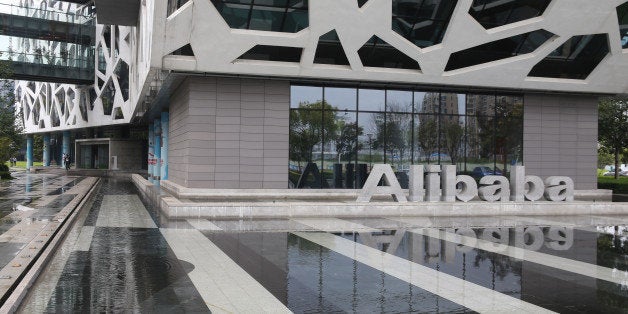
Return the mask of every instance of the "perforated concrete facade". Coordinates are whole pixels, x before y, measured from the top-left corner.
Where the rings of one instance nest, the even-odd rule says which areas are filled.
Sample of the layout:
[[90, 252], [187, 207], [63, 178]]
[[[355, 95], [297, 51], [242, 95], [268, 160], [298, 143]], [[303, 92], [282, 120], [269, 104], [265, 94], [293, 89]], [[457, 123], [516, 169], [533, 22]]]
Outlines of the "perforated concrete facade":
[[255, 80], [219, 78], [189, 78], [172, 94], [170, 107], [169, 180], [187, 187], [212, 188], [287, 188], [289, 113], [289, 102], [290, 84], [286, 81]]
[[597, 108], [598, 98], [594, 96], [571, 95], [531, 94], [525, 94], [524, 99], [524, 162], [527, 174], [543, 176], [569, 176], [574, 180], [576, 189], [597, 189], [596, 177], [597, 159], [597, 137], [598, 117]]

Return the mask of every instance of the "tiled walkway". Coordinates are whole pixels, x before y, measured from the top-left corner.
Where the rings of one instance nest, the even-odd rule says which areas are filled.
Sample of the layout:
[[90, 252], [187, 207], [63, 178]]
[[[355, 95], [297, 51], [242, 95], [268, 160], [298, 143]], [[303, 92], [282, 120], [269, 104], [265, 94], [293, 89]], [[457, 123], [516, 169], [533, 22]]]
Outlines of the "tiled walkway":
[[[516, 312], [615, 311], [628, 306], [628, 258], [622, 249], [628, 248], [625, 227], [628, 217], [547, 217], [531, 221], [525, 217], [451, 218], [394, 218], [342, 219], [306, 218], [240, 221], [217, 221], [202, 219], [171, 221], [162, 218], [152, 205], [140, 196], [131, 182], [121, 179], [106, 179], [93, 203], [78, 217], [76, 225], [21, 307], [22, 312], [205, 312], [228, 313], [339, 312]], [[620, 233], [608, 233], [609, 228], [597, 228], [592, 221], [604, 226], [621, 225]], [[616, 241], [615, 246], [605, 246], [608, 239]]]

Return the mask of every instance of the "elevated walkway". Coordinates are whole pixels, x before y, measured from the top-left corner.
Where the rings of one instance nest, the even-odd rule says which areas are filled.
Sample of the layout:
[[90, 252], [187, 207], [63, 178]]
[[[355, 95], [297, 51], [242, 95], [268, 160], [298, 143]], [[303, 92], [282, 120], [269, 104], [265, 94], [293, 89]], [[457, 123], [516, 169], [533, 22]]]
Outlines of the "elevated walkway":
[[[93, 84], [95, 75], [93, 56], [78, 60], [76, 59], [64, 60], [45, 60], [34, 55], [20, 54], [14, 60], [10, 61], [13, 73], [12, 78], [18, 80], [34, 81], [86, 85]], [[1, 52], [0, 58], [6, 60], [5, 56], [6, 52]]]
[[95, 21], [94, 16], [83, 15], [36, 8], [29, 8], [5, 4], [0, 4], [0, 60], [10, 61], [12, 65], [13, 79], [22, 80], [48, 82], [76, 84], [94, 84], [94, 67]]
[[[26, 16], [14, 15], [0, 12], [0, 35], [62, 42], [79, 44], [89, 46], [94, 46], [95, 28], [92, 20], [79, 16], [66, 15], [62, 16], [62, 21], [52, 20], [42, 18]], [[51, 17], [58, 18], [58, 15], [51, 15]], [[3, 6], [4, 5], [0, 5], [0, 10]]]

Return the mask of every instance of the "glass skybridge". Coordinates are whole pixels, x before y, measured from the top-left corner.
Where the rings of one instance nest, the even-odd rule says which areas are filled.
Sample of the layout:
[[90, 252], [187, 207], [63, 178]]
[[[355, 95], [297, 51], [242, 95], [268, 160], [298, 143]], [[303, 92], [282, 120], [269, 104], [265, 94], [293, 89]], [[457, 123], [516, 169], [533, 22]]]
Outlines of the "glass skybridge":
[[65, 12], [48, 8], [32, 8], [0, 3], [0, 60], [8, 61], [12, 64], [13, 79], [22, 80], [78, 84], [93, 84], [94, 78], [95, 15]]

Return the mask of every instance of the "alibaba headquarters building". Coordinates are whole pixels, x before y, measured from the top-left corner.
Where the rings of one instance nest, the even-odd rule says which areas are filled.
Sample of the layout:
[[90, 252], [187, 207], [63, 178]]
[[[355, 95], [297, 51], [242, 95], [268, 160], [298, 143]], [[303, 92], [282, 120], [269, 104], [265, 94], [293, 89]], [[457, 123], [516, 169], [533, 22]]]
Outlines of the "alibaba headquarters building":
[[546, 176], [571, 176], [578, 190], [596, 189], [598, 106], [599, 97], [628, 93], [628, 2], [619, 0], [269, 0], [100, 0], [95, 3], [82, 0], [49, 5], [48, 10], [95, 16], [90, 41], [73, 44], [59, 44], [52, 40], [20, 39], [18, 49], [28, 50], [37, 45], [59, 56], [63, 66], [69, 66], [63, 54], [85, 52], [92, 75], [80, 83], [19, 81], [15, 91], [23, 113], [30, 151], [35, 138], [44, 140], [44, 165], [60, 164], [62, 154], [69, 154], [78, 168], [147, 172], [150, 180], [168, 180], [170, 184], [187, 188], [210, 189], [361, 188], [373, 164], [390, 163], [402, 186], [407, 185], [407, 172], [411, 164], [456, 164], [458, 172], [475, 175], [507, 173], [512, 165], [525, 165], [527, 174]]

